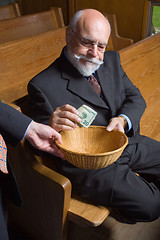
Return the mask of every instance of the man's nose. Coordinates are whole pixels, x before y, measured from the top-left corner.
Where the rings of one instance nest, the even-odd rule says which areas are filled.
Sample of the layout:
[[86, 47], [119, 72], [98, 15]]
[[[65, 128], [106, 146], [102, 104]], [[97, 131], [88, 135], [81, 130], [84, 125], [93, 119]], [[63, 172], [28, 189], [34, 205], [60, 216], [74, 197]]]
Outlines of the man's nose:
[[88, 52], [89, 52], [91, 56], [92, 54], [92, 57], [97, 57], [98, 53], [98, 46], [95, 44], [93, 44], [89, 50]]

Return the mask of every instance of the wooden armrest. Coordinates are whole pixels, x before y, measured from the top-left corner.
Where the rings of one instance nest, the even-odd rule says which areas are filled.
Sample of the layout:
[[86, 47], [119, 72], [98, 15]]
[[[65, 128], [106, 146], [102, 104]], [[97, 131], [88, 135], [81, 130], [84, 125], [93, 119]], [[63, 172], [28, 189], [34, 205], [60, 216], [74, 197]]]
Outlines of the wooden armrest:
[[115, 14], [109, 14], [109, 15], [105, 13], [104, 14], [108, 19], [110, 23], [111, 27], [111, 33], [110, 37], [112, 40], [113, 48], [115, 51], [119, 51], [119, 50], [124, 48], [132, 44], [133, 44], [133, 40], [128, 38], [126, 38], [119, 36], [117, 25], [116, 16]]
[[[13, 219], [11, 223], [15, 222], [21, 227], [19, 228], [29, 232], [36, 237], [42, 235], [46, 236], [49, 234], [53, 234], [53, 226], [57, 221], [58, 226], [56, 231], [66, 233], [67, 219], [79, 225], [87, 227], [90, 226], [95, 227], [101, 224], [106, 219], [110, 212], [107, 208], [100, 206], [96, 206], [84, 201], [78, 200], [80, 199], [71, 198], [71, 183], [68, 179], [54, 170], [54, 159], [47, 155], [41, 156], [34, 154], [32, 149], [25, 139], [19, 146], [18, 155], [13, 155], [17, 157], [11, 161], [11, 164], [16, 176], [22, 196], [24, 204], [24, 208], [17, 210], [12, 208], [11, 213]], [[39, 225], [41, 226], [42, 230], [34, 231], [34, 229]]]
[[71, 192], [71, 184], [69, 180], [65, 177], [54, 171], [45, 166], [38, 161], [38, 156], [33, 154], [33, 151], [26, 139], [20, 144], [18, 145], [14, 153], [9, 150], [9, 157], [13, 171], [14, 171], [19, 187], [23, 201], [23, 206], [20, 208], [18, 208], [13, 205], [9, 206], [9, 224], [18, 229], [27, 236], [31, 236], [27, 239], [67, 239], [63, 237], [67, 235], [68, 210], [70, 202]]
[[76, 198], [71, 198], [70, 205], [68, 212], [69, 216], [69, 220], [70, 220], [82, 226], [90, 226], [94, 227], [98, 226], [106, 219], [110, 212], [111, 211], [107, 208], [106, 207], [93, 205], [83, 201], [75, 199]]
[[118, 34], [117, 36], [117, 40], [118, 38], [117, 45], [117, 50], [120, 50], [129, 46], [133, 44], [133, 40], [128, 38], [120, 37]]
[[[79, 225], [84, 226], [90, 226], [95, 227], [99, 225], [106, 219], [110, 212], [109, 209], [102, 206], [98, 206], [88, 203], [88, 202], [81, 199], [77, 199], [72, 197], [70, 200], [70, 205], [68, 211], [68, 216], [70, 221], [74, 222]], [[41, 157], [37, 156], [36, 157], [38, 162], [54, 170], [54, 159], [51, 159], [49, 155], [49, 157], [45, 155]], [[65, 177], [61, 175], [59, 175], [62, 177]]]
[[19, 4], [15, 2], [16, 3], [12, 3], [10, 4], [14, 10], [15, 14], [15, 17], [20, 17], [21, 16], [20, 7], [19, 9]]
[[57, 21], [57, 27], [64, 27], [65, 26], [63, 16], [62, 9], [58, 7], [50, 7], [51, 12], [52, 14], [52, 18], [53, 16], [54, 21]]

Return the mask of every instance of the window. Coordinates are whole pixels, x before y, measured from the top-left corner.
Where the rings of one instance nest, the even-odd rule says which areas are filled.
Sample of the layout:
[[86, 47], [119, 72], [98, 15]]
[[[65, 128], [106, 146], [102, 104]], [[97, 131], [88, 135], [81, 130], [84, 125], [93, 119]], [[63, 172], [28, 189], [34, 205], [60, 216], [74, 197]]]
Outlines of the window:
[[152, 1], [152, 0], [150, 2], [149, 8], [147, 29], [147, 33], [146, 35], [148, 36], [153, 35], [160, 32], [160, 0], [155, 1], [157, 0]]

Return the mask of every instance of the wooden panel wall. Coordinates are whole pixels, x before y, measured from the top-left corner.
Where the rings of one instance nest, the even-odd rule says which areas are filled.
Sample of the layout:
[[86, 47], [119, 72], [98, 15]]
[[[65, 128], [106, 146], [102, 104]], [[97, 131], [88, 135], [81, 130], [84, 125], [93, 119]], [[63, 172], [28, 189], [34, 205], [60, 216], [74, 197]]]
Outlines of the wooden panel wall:
[[110, 14], [114, 13], [116, 15], [118, 28], [119, 35], [125, 37], [133, 39], [135, 43], [141, 39], [142, 26], [144, 10], [144, 6], [145, 2], [150, 0], [97, 0], [87, 0], [89, 1], [83, 0], [75, 0], [76, 4], [75, 5], [75, 9], [76, 11], [80, 9], [87, 8], [94, 8], [103, 12]]
[[[44, 0], [19, 0], [22, 11], [22, 14], [28, 14], [37, 12], [47, 10], [52, 6], [56, 6], [61, 7], [63, 12], [65, 24], [68, 25], [69, 21], [75, 12], [80, 9], [89, 8], [94, 8], [104, 13], [111, 14], [115, 14], [117, 19], [118, 31], [120, 36], [133, 39], [135, 43], [136, 42], [142, 39], [146, 35], [144, 34], [147, 21], [147, 16], [148, 8], [145, 6], [148, 6], [149, 0]], [[145, 17], [145, 22], [144, 20]]]
[[69, 7], [68, 0], [33, 0], [18, 0], [20, 7], [22, 15], [30, 14], [39, 12], [43, 11], [50, 10], [50, 7], [54, 6], [57, 7], [61, 7], [62, 9], [63, 14], [65, 23], [67, 26], [67, 22], [69, 18], [69, 13], [68, 11]]

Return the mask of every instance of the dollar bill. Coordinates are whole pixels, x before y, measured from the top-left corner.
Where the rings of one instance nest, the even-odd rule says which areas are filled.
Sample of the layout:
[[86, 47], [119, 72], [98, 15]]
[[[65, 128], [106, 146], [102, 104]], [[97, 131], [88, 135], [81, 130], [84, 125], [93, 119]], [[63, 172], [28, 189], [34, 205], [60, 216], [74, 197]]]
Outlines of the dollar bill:
[[98, 113], [91, 108], [86, 105], [83, 105], [79, 108], [78, 109], [79, 114], [78, 115], [81, 119], [80, 126], [83, 126], [87, 128], [89, 127], [95, 118], [97, 114]]

